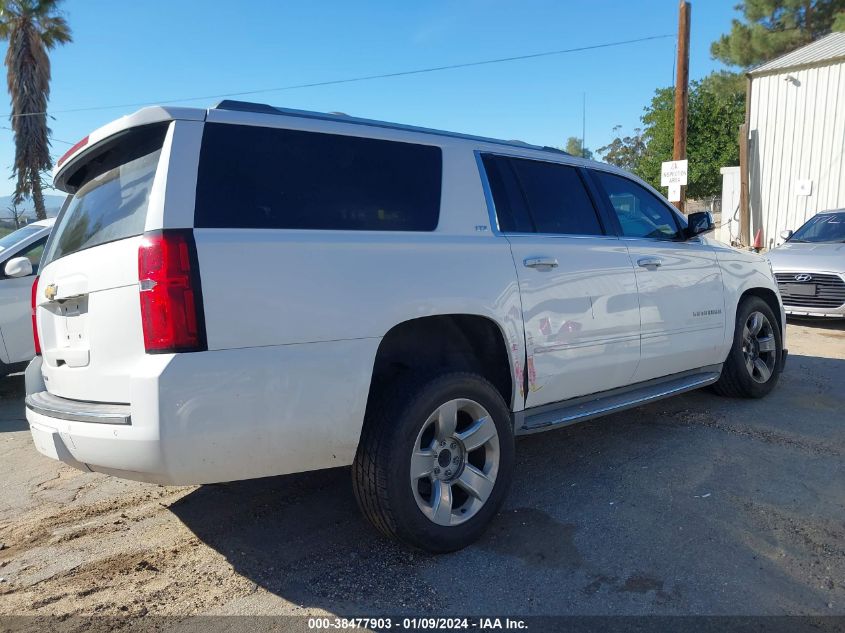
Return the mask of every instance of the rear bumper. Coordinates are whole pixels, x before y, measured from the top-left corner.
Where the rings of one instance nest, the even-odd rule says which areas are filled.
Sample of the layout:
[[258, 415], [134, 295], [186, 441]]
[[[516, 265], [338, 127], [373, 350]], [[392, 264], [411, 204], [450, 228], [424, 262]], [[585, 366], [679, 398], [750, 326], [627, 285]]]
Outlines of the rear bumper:
[[125, 478], [158, 483], [174, 483], [163, 462], [160, 442], [156, 439], [140, 437], [130, 429], [106, 424], [70, 421], [43, 415], [28, 408], [26, 413], [34, 443], [38, 451], [48, 457], [59, 460], [82, 470], [119, 474]]
[[[182, 354], [148, 356], [149, 362], [132, 377], [132, 405], [85, 403], [49, 395], [41, 375], [41, 357], [35, 358], [27, 369], [27, 416], [36, 448], [44, 455], [82, 469], [106, 473], [129, 479], [165, 484], [197, 484], [230, 481], [349, 465], [354, 458], [362, 425], [373, 362], [380, 338]], [[102, 414], [125, 416], [129, 423], [103, 423]]]
[[131, 405], [124, 404], [82, 402], [58, 397], [46, 391], [42, 391], [26, 395], [25, 404], [27, 409], [47, 417], [70, 421], [126, 425], [131, 424]]
[[59, 460], [82, 470], [110, 472], [116, 470], [123, 471], [124, 478], [167, 484], [170, 476], [162, 458], [158, 420], [149, 419], [149, 407], [140, 407], [142, 419], [133, 424], [129, 406], [77, 401], [57, 397], [48, 393], [41, 373], [42, 357], [36, 356], [26, 369], [26, 415], [36, 449], [45, 456]]

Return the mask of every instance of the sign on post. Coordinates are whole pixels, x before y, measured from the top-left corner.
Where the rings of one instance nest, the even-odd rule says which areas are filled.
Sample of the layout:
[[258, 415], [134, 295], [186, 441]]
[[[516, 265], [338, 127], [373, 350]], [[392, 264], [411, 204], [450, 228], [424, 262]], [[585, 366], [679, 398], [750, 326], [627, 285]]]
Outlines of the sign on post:
[[667, 198], [669, 202], [679, 202], [681, 199], [681, 184], [670, 184], [668, 187], [668, 194]]
[[661, 170], [661, 186], [666, 187], [673, 185], [677, 185], [682, 186], [687, 184], [688, 168], [688, 160], [684, 160], [663, 162]]

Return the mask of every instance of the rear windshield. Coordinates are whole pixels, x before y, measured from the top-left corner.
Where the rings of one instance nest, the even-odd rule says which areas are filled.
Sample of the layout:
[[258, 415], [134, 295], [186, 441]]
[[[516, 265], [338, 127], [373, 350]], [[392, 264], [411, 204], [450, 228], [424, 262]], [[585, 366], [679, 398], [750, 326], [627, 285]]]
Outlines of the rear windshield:
[[143, 234], [149, 198], [167, 127], [166, 123], [134, 128], [115, 137], [94, 150], [94, 155], [66, 179], [68, 187], [76, 192], [58, 217], [43, 261], [45, 265], [69, 254], [114, 241]]
[[228, 124], [205, 124], [196, 195], [195, 226], [206, 228], [238, 228], [409, 231], [433, 231], [438, 224], [441, 190], [441, 149], [433, 146], [350, 136]]

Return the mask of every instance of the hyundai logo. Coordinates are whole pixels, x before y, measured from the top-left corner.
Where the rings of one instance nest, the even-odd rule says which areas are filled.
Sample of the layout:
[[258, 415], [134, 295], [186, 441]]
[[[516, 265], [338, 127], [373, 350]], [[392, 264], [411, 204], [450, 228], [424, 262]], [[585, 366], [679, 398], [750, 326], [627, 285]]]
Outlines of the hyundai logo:
[[794, 276], [794, 279], [799, 282], [807, 282], [812, 280], [812, 276], [809, 274], [799, 274]]

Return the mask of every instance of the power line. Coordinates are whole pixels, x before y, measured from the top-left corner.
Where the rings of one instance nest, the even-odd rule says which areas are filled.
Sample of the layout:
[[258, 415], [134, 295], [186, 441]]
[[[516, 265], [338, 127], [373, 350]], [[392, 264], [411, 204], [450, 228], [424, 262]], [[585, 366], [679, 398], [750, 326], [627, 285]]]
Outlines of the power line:
[[[74, 145], [74, 143], [60, 139], [54, 138], [56, 137], [49, 136], [49, 139], [52, 141], [69, 145]], [[6, 126], [0, 126], [0, 129], [12, 131], [16, 131], [13, 128]]]
[[[266, 93], [343, 84], [429, 73], [464, 68], [545, 57], [626, 45], [661, 39], [676, 38], [676, 34], [664, 34], [614, 42], [515, 56], [453, 64], [396, 72], [317, 82], [297, 84], [278, 87], [174, 99], [130, 103], [59, 110], [52, 110], [54, 114], [81, 112], [145, 106], [152, 104], [164, 104], [245, 96]], [[0, 116], [15, 117], [45, 115], [47, 112], [31, 112], [33, 113], [7, 114]]]

